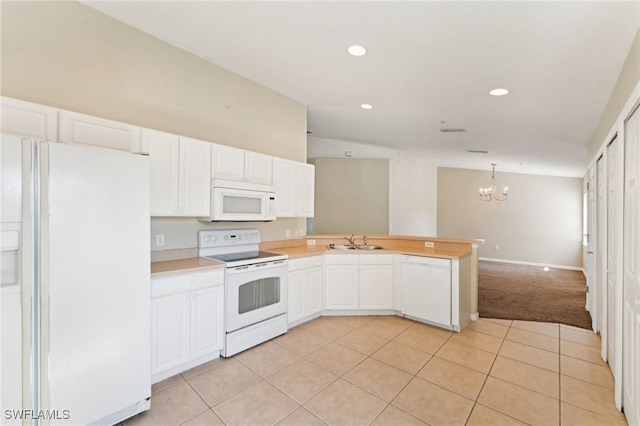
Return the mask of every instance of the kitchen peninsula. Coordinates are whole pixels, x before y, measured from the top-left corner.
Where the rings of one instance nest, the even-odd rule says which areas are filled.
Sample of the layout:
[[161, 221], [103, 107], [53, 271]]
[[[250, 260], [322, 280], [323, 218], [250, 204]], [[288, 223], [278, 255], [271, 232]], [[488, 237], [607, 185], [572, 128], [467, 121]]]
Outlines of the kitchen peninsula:
[[[345, 315], [398, 314], [457, 331], [464, 329], [469, 322], [478, 318], [477, 300], [478, 246], [485, 240], [381, 235], [367, 236], [365, 249], [331, 249], [331, 245], [344, 245], [345, 235], [314, 235], [299, 239], [265, 242], [260, 245], [261, 249], [279, 252], [289, 256], [289, 327], [294, 326], [321, 315]], [[364, 235], [358, 235], [354, 239], [364, 245]], [[366, 246], [378, 246], [382, 249], [366, 250]]]

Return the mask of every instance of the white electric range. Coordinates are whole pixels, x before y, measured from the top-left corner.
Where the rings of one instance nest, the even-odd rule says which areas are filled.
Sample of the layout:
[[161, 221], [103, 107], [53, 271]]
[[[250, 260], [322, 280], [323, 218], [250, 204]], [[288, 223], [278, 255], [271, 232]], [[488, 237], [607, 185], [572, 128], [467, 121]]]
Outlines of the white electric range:
[[226, 266], [225, 293], [225, 344], [221, 356], [228, 357], [287, 332], [287, 302], [288, 256], [259, 250], [260, 236], [258, 229], [242, 229], [240, 230], [208, 230], [199, 232], [199, 256], [209, 259], [224, 262]]

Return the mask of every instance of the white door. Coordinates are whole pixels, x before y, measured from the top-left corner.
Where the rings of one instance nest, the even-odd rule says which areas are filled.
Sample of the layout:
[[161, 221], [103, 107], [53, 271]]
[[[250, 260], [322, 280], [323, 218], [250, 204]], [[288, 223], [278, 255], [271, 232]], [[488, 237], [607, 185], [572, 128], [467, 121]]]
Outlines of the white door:
[[588, 172], [587, 185], [587, 234], [586, 259], [586, 276], [587, 286], [586, 309], [590, 312], [593, 322], [592, 326], [595, 330], [594, 312], [595, 308], [594, 303], [594, 293], [593, 291], [595, 275], [595, 259], [594, 255], [595, 245], [594, 237], [595, 231], [595, 224], [594, 220], [595, 216], [595, 169], [591, 168]]
[[357, 265], [350, 266], [348, 265], [327, 265], [326, 270], [326, 309], [359, 309], [359, 303], [358, 290], [359, 284], [359, 273]]
[[3, 97], [1, 101], [2, 105], [0, 115], [1, 122], [0, 126], [3, 132], [27, 136], [36, 138], [40, 140], [58, 141], [58, 110], [54, 108], [10, 98]]
[[305, 304], [305, 308], [307, 315], [320, 312], [323, 308], [322, 298], [323, 294], [323, 268], [319, 266], [309, 269], [307, 272], [305, 282], [305, 295], [306, 299]]
[[606, 326], [602, 330], [602, 343], [605, 349], [605, 354], [603, 358], [607, 360], [617, 382], [621, 380], [621, 370], [619, 366], [622, 355], [622, 350], [620, 346], [621, 338], [621, 331], [619, 319], [622, 292], [620, 266], [621, 266], [620, 257], [622, 237], [621, 232], [621, 215], [619, 190], [621, 178], [619, 157], [620, 151], [618, 142], [615, 138], [608, 146], [606, 151], [607, 163], [607, 227], [606, 231], [607, 239], [606, 280], [605, 284], [606, 296], [605, 312], [606, 318]]
[[623, 261], [624, 265], [623, 326], [623, 404], [625, 415], [629, 424], [634, 425], [640, 424], [640, 295], [640, 113], [637, 109], [625, 124], [625, 138], [624, 197]]
[[223, 320], [224, 298], [224, 286], [218, 286], [199, 290], [191, 292], [191, 343], [190, 358], [193, 359], [213, 353], [222, 349], [223, 345]]
[[275, 161], [275, 182], [276, 204], [276, 217], [293, 217], [296, 215], [295, 208], [295, 193], [296, 181], [295, 177], [296, 163], [288, 160], [278, 158]]
[[315, 166], [302, 163], [297, 165], [296, 182], [296, 193], [295, 197], [297, 198], [296, 209], [296, 215], [299, 217], [314, 217], [315, 177]]
[[130, 152], [140, 152], [141, 128], [128, 124], [100, 118], [64, 110], [60, 110], [59, 117], [60, 124], [59, 129], [59, 138], [60, 142], [77, 144], [90, 145]]
[[180, 143], [179, 136], [161, 132], [144, 129], [142, 136], [142, 150], [149, 155], [150, 167], [150, 208], [152, 216], [174, 216], [178, 214], [179, 172], [180, 160], [179, 162], [180, 148]]
[[367, 265], [360, 268], [360, 279], [361, 283], [360, 290], [360, 309], [392, 309], [392, 284], [393, 274], [391, 265]]
[[305, 287], [305, 281], [306, 270], [300, 270], [289, 273], [289, 280], [288, 287], [289, 285], [288, 302], [288, 322], [291, 323], [306, 316], [304, 299]]
[[212, 163], [212, 169], [211, 176], [212, 178], [237, 181], [244, 181], [244, 150], [216, 144], [212, 144]]
[[188, 138], [180, 137], [180, 152], [179, 156], [180, 160], [179, 199], [179, 212], [181, 216], [209, 216], [210, 212], [210, 186], [211, 164], [211, 143]]
[[244, 180], [247, 182], [266, 185], [273, 185], [273, 157], [266, 155], [248, 151], [245, 151], [245, 163]]
[[592, 319], [595, 324], [594, 331], [599, 332], [602, 330], [602, 339], [606, 340], [606, 331], [601, 328], [604, 322], [603, 311], [606, 302], [605, 272], [606, 274], [606, 209], [606, 161], [602, 155], [597, 161], [596, 166], [596, 215], [595, 220], [596, 224], [595, 233], [595, 279], [593, 280], [594, 286], [591, 290], [593, 291], [595, 309], [592, 313]]
[[152, 375], [160, 373], [169, 369], [183, 364], [189, 361], [190, 321], [190, 293], [179, 294], [152, 299], [151, 307], [152, 317], [151, 322], [152, 326], [151, 371]]

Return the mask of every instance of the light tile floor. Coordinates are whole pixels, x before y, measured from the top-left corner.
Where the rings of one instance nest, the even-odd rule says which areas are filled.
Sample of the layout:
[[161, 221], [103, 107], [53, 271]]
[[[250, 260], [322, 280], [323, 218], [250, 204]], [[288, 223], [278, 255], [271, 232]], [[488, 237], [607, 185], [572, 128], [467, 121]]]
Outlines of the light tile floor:
[[557, 324], [485, 319], [474, 322], [460, 334], [397, 317], [321, 317], [293, 329], [284, 335], [228, 359], [216, 360], [154, 385], [151, 410], [124, 422], [128, 425], [445, 425], [626, 425], [625, 417], [613, 406], [613, 377], [607, 365], [599, 359], [600, 338], [589, 331]]

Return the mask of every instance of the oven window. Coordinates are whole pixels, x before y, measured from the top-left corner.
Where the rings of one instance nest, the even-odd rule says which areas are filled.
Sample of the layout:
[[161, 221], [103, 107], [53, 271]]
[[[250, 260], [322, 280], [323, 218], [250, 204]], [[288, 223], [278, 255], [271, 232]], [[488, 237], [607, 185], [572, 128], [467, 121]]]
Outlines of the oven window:
[[280, 277], [270, 277], [256, 280], [243, 284], [239, 288], [239, 314], [241, 314], [259, 309], [271, 305], [276, 304], [280, 302]]
[[223, 195], [223, 201], [222, 205], [224, 214], [261, 214], [262, 210], [262, 197], [255, 197], [231, 195]]

